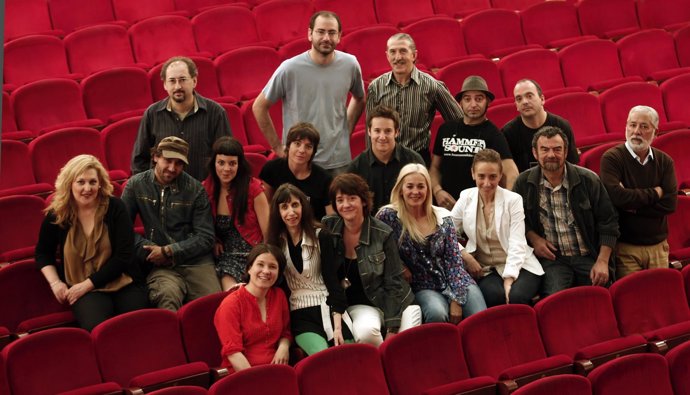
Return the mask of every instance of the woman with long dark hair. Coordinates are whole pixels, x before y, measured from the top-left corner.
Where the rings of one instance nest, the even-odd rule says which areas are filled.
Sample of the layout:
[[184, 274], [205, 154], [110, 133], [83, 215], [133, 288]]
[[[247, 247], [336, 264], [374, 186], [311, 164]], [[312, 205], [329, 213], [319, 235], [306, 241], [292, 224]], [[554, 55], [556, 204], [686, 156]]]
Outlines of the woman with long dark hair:
[[215, 221], [216, 241], [214, 252], [216, 259], [216, 267], [224, 290], [229, 289], [241, 279], [247, 254], [253, 246], [264, 240], [268, 225], [268, 201], [263, 191], [261, 181], [251, 176], [250, 166], [245, 157], [242, 145], [234, 138], [225, 136], [218, 139], [212, 147], [213, 157], [209, 164], [209, 176], [203, 183], [210, 200]]

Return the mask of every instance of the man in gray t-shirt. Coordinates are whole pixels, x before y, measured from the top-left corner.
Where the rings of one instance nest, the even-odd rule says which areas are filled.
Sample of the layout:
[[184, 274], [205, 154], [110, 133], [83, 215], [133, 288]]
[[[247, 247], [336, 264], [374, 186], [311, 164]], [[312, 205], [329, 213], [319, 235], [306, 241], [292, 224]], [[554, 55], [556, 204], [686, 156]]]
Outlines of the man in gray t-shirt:
[[[260, 128], [277, 155], [282, 157], [286, 154], [283, 146], [288, 128], [299, 122], [311, 122], [320, 133], [320, 145], [313, 162], [328, 170], [334, 175], [345, 171], [351, 159], [349, 137], [362, 112], [364, 105], [364, 90], [360, 67], [355, 56], [334, 50], [341, 38], [341, 24], [337, 15], [327, 11], [319, 11], [311, 17], [308, 33], [308, 40], [313, 44], [310, 50], [283, 62], [275, 72], [260, 95], [256, 99], [253, 105], [253, 111]], [[279, 139], [269, 113], [269, 107], [282, 98], [283, 104], [283, 143]], [[353, 95], [348, 106], [347, 102], [348, 92]]]

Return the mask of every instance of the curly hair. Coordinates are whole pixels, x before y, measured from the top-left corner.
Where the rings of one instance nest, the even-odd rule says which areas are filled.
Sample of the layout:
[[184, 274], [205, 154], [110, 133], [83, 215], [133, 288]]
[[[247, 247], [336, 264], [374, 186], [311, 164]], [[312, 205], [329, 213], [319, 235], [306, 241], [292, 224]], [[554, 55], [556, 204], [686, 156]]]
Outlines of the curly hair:
[[55, 192], [52, 200], [48, 207], [44, 210], [47, 213], [51, 212], [56, 216], [55, 224], [64, 228], [76, 222], [77, 215], [77, 206], [72, 191], [72, 184], [78, 177], [88, 170], [93, 169], [96, 171], [99, 183], [98, 196], [98, 200], [99, 204], [104, 204], [113, 193], [113, 188], [107, 170], [95, 156], [84, 154], [76, 156], [71, 159], [63, 166], [58, 175], [55, 184]]

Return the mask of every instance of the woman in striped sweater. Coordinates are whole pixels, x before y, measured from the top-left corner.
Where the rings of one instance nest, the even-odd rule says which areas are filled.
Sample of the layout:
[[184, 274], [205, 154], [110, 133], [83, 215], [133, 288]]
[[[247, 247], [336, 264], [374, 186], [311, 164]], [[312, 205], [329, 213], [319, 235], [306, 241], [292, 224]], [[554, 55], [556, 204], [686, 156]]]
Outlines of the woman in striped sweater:
[[330, 234], [315, 221], [309, 201], [305, 194], [292, 184], [283, 184], [275, 192], [272, 200], [269, 219], [268, 242], [281, 248], [287, 259], [285, 274], [291, 314], [291, 329], [297, 345], [310, 355], [327, 348], [331, 345], [339, 345], [353, 338], [349, 326], [351, 322], [346, 312], [347, 302], [335, 296], [343, 294], [332, 291], [339, 285], [334, 271], [323, 271], [323, 265], [334, 262], [333, 244]]

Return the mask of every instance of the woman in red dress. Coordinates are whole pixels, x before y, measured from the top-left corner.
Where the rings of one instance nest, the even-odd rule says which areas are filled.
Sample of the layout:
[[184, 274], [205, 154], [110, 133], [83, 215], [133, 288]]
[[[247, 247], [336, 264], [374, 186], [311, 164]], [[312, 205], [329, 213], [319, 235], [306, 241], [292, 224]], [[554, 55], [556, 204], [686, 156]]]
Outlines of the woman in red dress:
[[288, 364], [289, 348], [291, 341], [289, 311], [286, 296], [279, 287], [275, 286], [281, 278], [286, 266], [286, 258], [278, 247], [265, 244], [257, 244], [250, 252], [247, 258], [247, 267], [248, 281], [224, 299], [216, 312], [214, 321], [222, 347], [223, 366], [238, 371], [257, 365], [269, 364]]

